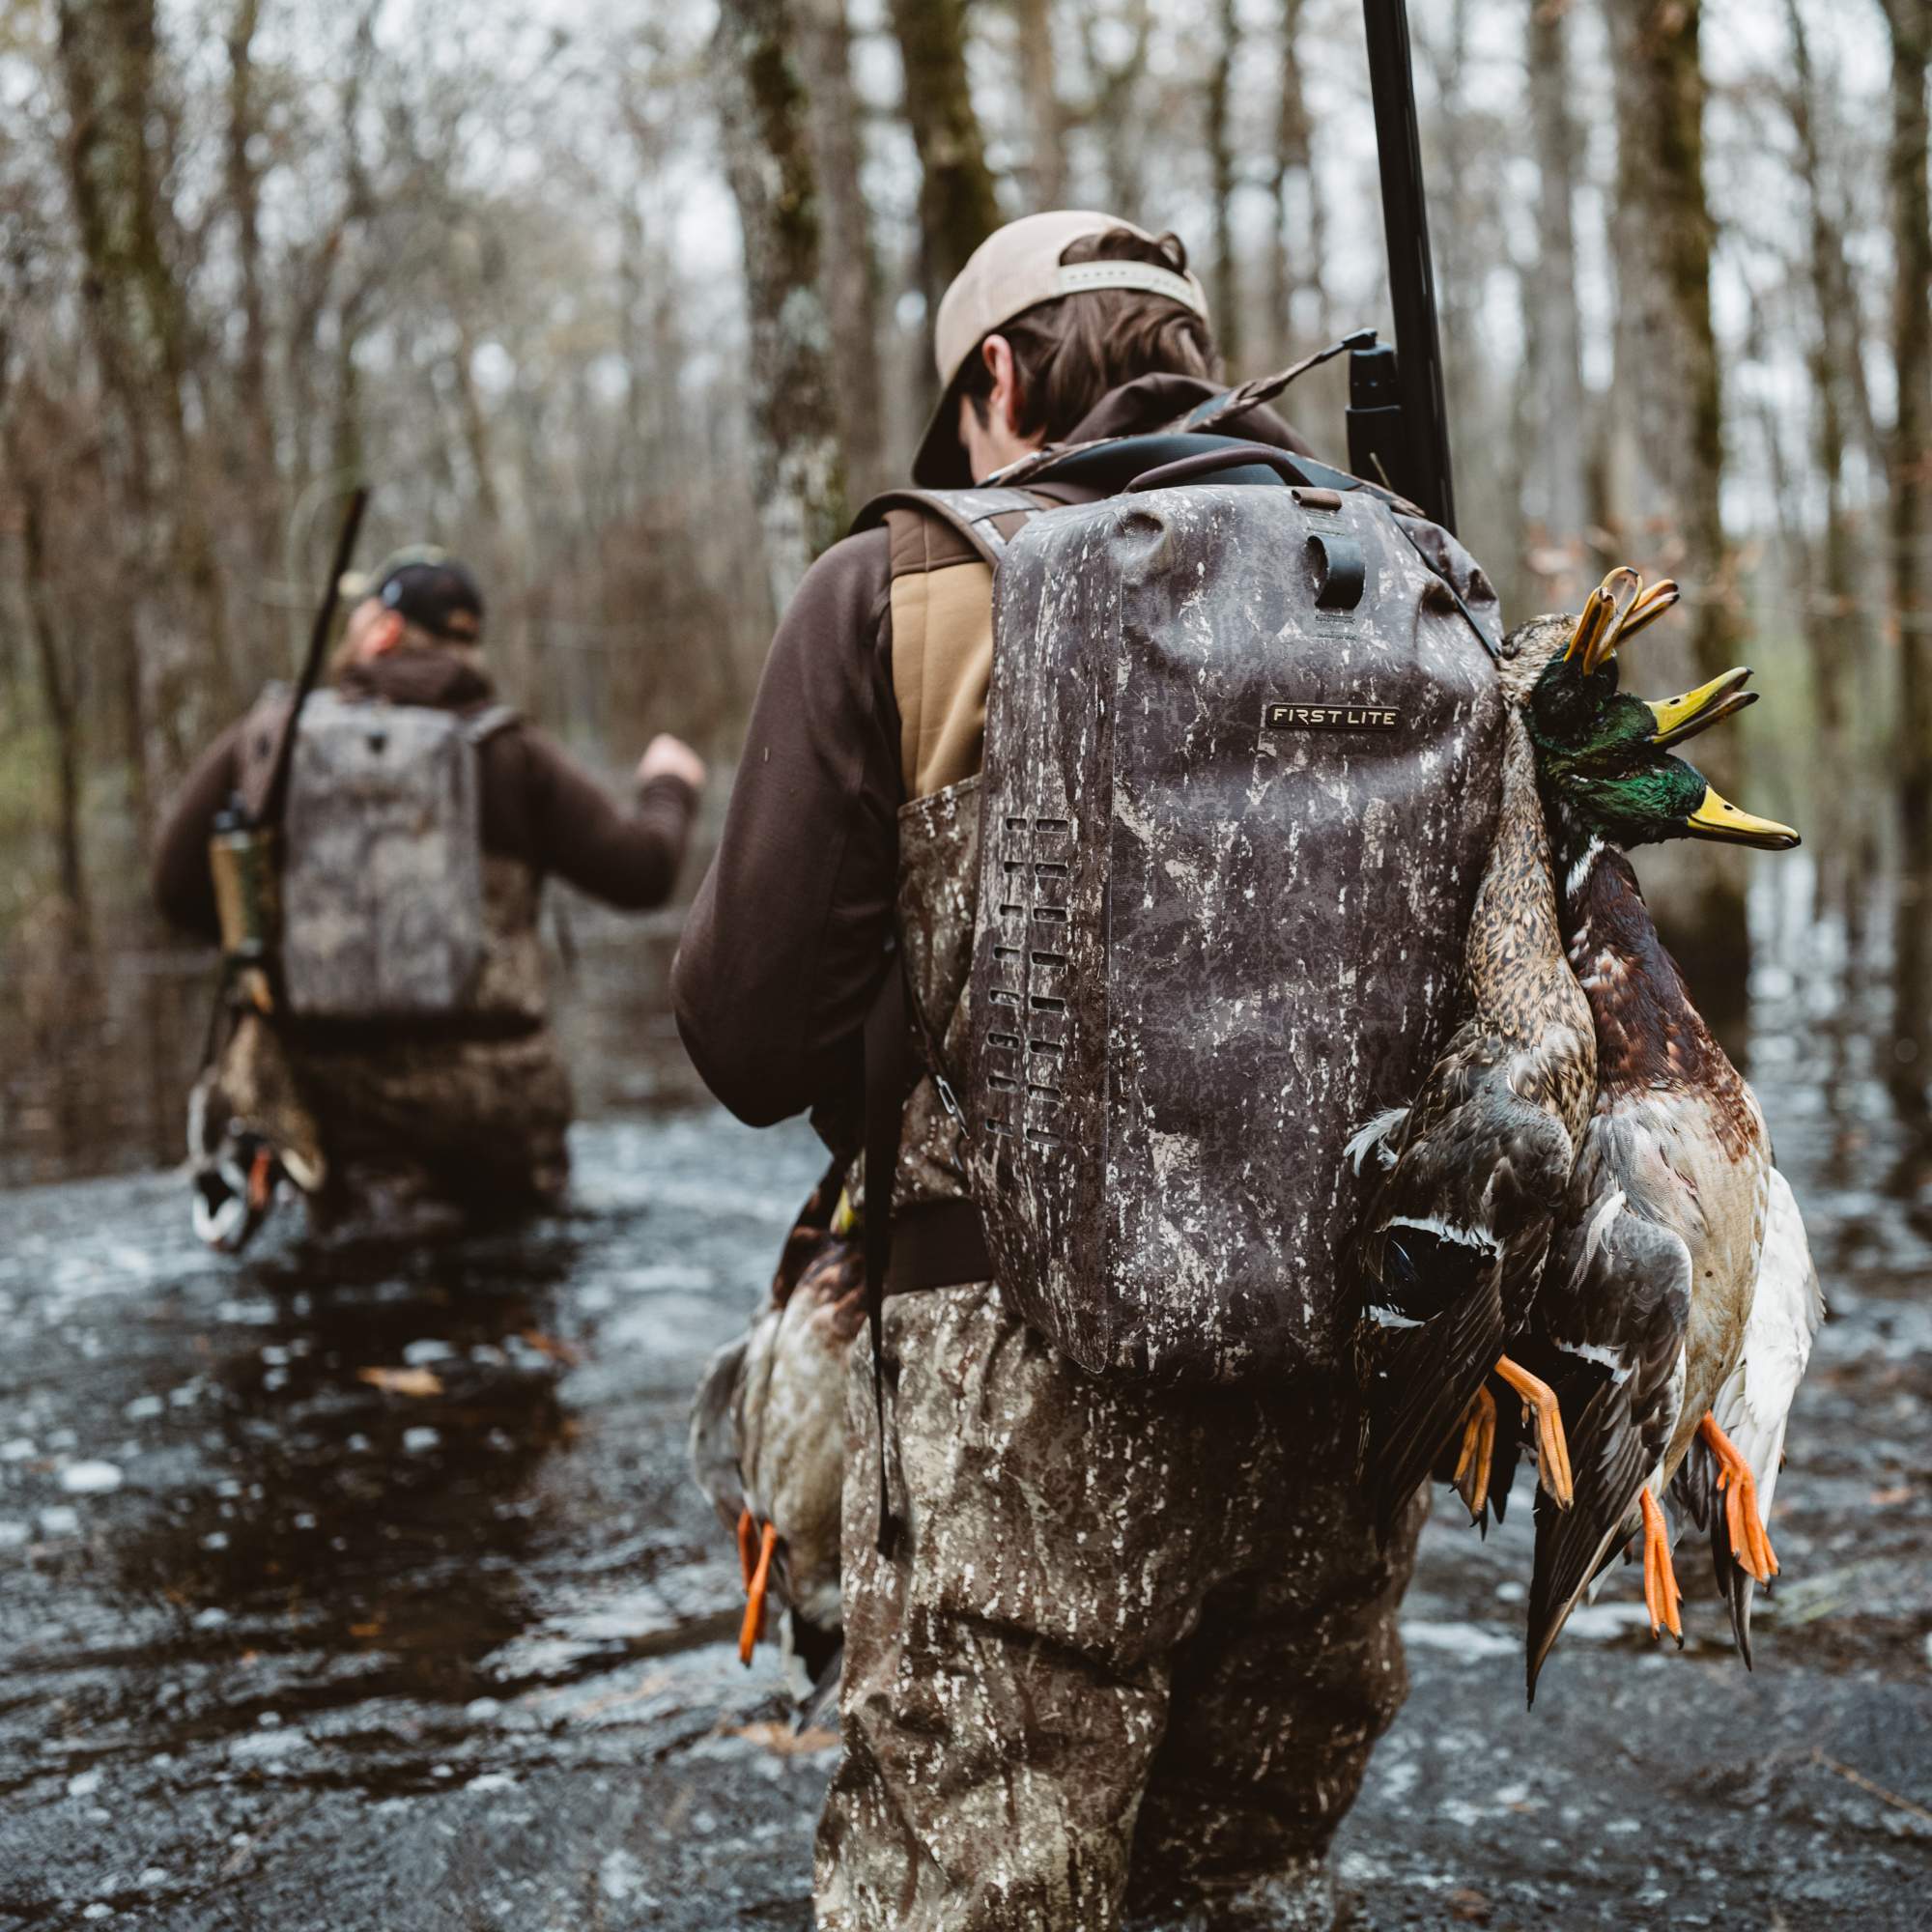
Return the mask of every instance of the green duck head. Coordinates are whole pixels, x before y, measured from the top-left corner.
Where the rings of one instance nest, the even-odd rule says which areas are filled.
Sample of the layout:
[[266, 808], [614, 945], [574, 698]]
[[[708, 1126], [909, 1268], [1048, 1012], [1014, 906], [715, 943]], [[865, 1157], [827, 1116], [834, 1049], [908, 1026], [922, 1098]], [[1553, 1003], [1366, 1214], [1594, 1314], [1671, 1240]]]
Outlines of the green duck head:
[[1570, 772], [1545, 783], [1545, 797], [1567, 859], [1596, 840], [1625, 848], [1680, 838], [1694, 838], [1771, 850], [1788, 850], [1800, 844], [1799, 835], [1787, 826], [1745, 812], [1721, 797], [1693, 766], [1667, 752], [1653, 753], [1621, 769]]
[[1680, 595], [1677, 584], [1666, 580], [1645, 589], [1637, 573], [1626, 567], [1611, 572], [1588, 600], [1562, 650], [1549, 653], [1523, 706], [1541, 764], [1550, 771], [1621, 771], [1655, 752], [1676, 745], [1755, 702], [1756, 694], [1741, 689], [1752, 673], [1739, 667], [1694, 691], [1665, 700], [1647, 700], [1621, 692], [1618, 648], [1674, 606]]
[[1722, 799], [1695, 769], [1670, 750], [1751, 704], [1757, 695], [1742, 690], [1751, 671], [1742, 667], [1674, 698], [1648, 700], [1621, 692], [1617, 649], [1677, 602], [1679, 588], [1667, 580], [1645, 589], [1636, 571], [1614, 570], [1593, 593], [1564, 640], [1550, 635], [1552, 620], [1536, 620], [1536, 637], [1524, 626], [1524, 644], [1545, 658], [1521, 705], [1536, 755], [1539, 784], [1566, 867], [1595, 841], [1626, 847], [1681, 838], [1696, 838], [1783, 851], [1800, 842], [1792, 829], [1743, 811]]

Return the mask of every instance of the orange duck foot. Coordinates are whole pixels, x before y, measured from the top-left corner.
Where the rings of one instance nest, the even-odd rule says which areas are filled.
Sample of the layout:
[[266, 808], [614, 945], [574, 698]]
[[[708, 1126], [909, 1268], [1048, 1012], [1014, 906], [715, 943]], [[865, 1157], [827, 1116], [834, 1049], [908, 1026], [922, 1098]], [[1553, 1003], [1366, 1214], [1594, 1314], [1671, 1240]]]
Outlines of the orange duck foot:
[[757, 1527], [749, 1507], [741, 1509], [741, 1515], [737, 1526], [737, 1544], [741, 1562], [742, 1583], [748, 1595], [751, 1591], [756, 1561]]
[[740, 1636], [739, 1653], [741, 1662], [749, 1667], [757, 1641], [763, 1631], [765, 1603], [771, 1563], [778, 1537], [776, 1526], [768, 1522], [763, 1526], [756, 1567], [748, 1583], [748, 1602]]
[[1481, 1520], [1489, 1492], [1498, 1414], [1493, 1397], [1486, 1387], [1480, 1389], [1466, 1413], [1463, 1442], [1452, 1482], [1470, 1512], [1472, 1523]]
[[1681, 1594], [1675, 1580], [1665, 1518], [1655, 1496], [1647, 1487], [1639, 1492], [1643, 1521], [1645, 1600], [1654, 1639], [1666, 1628], [1681, 1649], [1684, 1638], [1679, 1608]]
[[1761, 1584], [1767, 1584], [1778, 1569], [1758, 1507], [1754, 1477], [1747, 1462], [1717, 1423], [1714, 1414], [1707, 1412], [1697, 1431], [1718, 1460], [1717, 1489], [1724, 1495], [1729, 1541], [1735, 1560]]
[[1574, 1499], [1574, 1485], [1558, 1401], [1551, 1388], [1504, 1355], [1495, 1362], [1494, 1372], [1523, 1399], [1525, 1422], [1534, 1414], [1539, 1451], [1539, 1474], [1544, 1487], [1560, 1508], [1569, 1509]]

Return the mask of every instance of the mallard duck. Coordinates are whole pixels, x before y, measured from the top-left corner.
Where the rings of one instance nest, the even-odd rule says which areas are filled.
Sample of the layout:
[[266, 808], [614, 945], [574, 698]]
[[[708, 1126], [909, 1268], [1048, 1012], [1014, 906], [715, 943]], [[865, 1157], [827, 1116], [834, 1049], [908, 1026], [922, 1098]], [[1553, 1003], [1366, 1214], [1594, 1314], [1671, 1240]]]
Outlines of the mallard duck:
[[1531, 743], [1519, 709], [1560, 637], [1504, 655], [1501, 677], [1509, 706], [1497, 830], [1465, 941], [1461, 1022], [1411, 1104], [1370, 1122], [1348, 1148], [1357, 1166], [1374, 1151], [1386, 1166], [1344, 1261], [1344, 1280], [1357, 1309], [1353, 1355], [1364, 1403], [1361, 1463], [1376, 1487], [1378, 1519], [1385, 1536], [1461, 1422], [1464, 1469], [1493, 1435], [1495, 1405], [1484, 1386], [1492, 1374], [1533, 1415], [1542, 1482], [1561, 1506], [1572, 1490], [1557, 1401], [1550, 1389], [1503, 1351], [1525, 1320], [1550, 1230], [1593, 1094], [1595, 1043], [1588, 1007], [1563, 955]]
[[1708, 1524], [1717, 1581], [1726, 1603], [1741, 1655], [1750, 1667], [1750, 1604], [1758, 1577], [1737, 1554], [1761, 1543], [1763, 1560], [1773, 1575], [1778, 1566], [1769, 1545], [1768, 1530], [1789, 1412], [1826, 1309], [1797, 1203], [1781, 1172], [1772, 1169], [1766, 1232], [1741, 1359], [1711, 1406], [1716, 1425], [1744, 1457], [1751, 1472], [1754, 1499], [1742, 1485], [1730, 1483], [1703, 1438], [1694, 1443], [1666, 1494], [1667, 1514]]
[[845, 1362], [852, 1340], [865, 1321], [863, 1252], [850, 1228], [837, 1168], [821, 1181], [791, 1233], [768, 1299], [747, 1333], [714, 1353], [698, 1385], [691, 1415], [690, 1455], [694, 1475], [738, 1546], [748, 1602], [740, 1634], [740, 1659], [748, 1663], [765, 1627], [767, 1599], [780, 1605], [781, 1662], [794, 1692], [818, 1710], [837, 1676], [842, 1627], [839, 1579]]
[[[1710, 1410], [1742, 1352], [1763, 1244], [1771, 1171], [1769, 1143], [1754, 1097], [1704, 1026], [1652, 923], [1623, 847], [1688, 836], [1786, 850], [1798, 840], [1789, 828], [1739, 811], [1668, 749], [1747, 704], [1742, 668], [1679, 698], [1651, 703], [1619, 693], [1614, 650], [1676, 600], [1671, 583], [1644, 592], [1634, 572], [1617, 572], [1594, 595], [1567, 651], [1542, 670], [1526, 710], [1560, 877], [1567, 955], [1589, 1001], [1598, 1039], [1596, 1105], [1569, 1183], [1523, 1353], [1556, 1387], [1578, 1478], [1575, 1509], [1561, 1518], [1540, 1498], [1528, 1653], [1529, 1691], [1568, 1614], [1614, 1547], [1641, 1527], [1652, 1631], [1682, 1634], [1668, 1532], [1659, 1498], [1699, 1435], [1717, 1458], [1724, 1482], [1747, 1492], [1750, 1469]], [[1769, 1575], [1770, 1550], [1747, 1492], [1739, 1515], [1743, 1558], [1758, 1576]], [[1568, 620], [1544, 619], [1526, 627], [1525, 649]]]

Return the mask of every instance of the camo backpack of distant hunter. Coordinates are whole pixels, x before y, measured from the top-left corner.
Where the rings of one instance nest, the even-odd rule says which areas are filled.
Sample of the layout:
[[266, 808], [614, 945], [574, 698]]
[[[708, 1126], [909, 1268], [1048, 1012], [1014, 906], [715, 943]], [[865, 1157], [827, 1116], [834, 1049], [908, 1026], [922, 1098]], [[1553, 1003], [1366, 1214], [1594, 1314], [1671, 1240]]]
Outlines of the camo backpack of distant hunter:
[[[467, 717], [434, 707], [345, 698], [326, 690], [309, 696], [300, 715], [291, 762], [281, 875], [283, 978], [290, 1010], [298, 1019], [374, 1020], [451, 1014], [467, 1006], [486, 954], [479, 747], [517, 717], [501, 705]], [[257, 712], [286, 716], [289, 695], [270, 691]]]

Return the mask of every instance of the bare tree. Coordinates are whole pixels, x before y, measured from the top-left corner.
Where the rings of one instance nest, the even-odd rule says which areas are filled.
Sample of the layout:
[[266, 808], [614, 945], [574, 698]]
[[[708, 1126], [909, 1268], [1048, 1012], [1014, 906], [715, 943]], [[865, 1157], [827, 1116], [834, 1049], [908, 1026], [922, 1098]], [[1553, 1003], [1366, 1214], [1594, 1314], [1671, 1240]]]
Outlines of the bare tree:
[[832, 343], [819, 279], [820, 226], [807, 97], [797, 56], [797, 25], [788, 0], [724, 0], [718, 20], [715, 75], [727, 173], [741, 217], [751, 334], [747, 395], [754, 448], [754, 490], [763, 523], [774, 605], [783, 611], [810, 560], [844, 533], [847, 517], [832, 369]]
[[70, 186], [89, 274], [84, 285], [96, 356], [121, 416], [126, 559], [131, 594], [121, 676], [130, 724], [130, 760], [138, 809], [144, 814], [152, 777], [166, 784], [184, 768], [188, 746], [209, 711], [232, 710], [238, 690], [226, 648], [226, 614], [183, 399], [190, 359], [188, 318], [162, 239], [170, 223], [150, 125], [167, 125], [156, 82], [156, 31], [153, 0], [58, 0], [58, 54], [70, 123], [67, 156]]
[[[1306, 0], [1282, 0], [1279, 27], [1278, 96], [1270, 186], [1274, 208], [1269, 263], [1269, 364], [1284, 368], [1295, 355], [1293, 305], [1296, 288], [1307, 288], [1316, 296], [1316, 334], [1325, 341], [1328, 333], [1327, 298], [1323, 271], [1325, 230], [1323, 199], [1313, 162], [1313, 121], [1307, 105], [1301, 53]], [[1296, 182], [1300, 182], [1306, 202], [1302, 246], [1296, 251], [1292, 240], [1293, 213], [1291, 203]]]
[[1529, 296], [1529, 340], [1533, 403], [1530, 490], [1533, 542], [1549, 554], [1529, 559], [1546, 596], [1553, 600], [1574, 593], [1583, 531], [1588, 524], [1587, 482], [1591, 441], [1580, 360], [1581, 324], [1577, 286], [1575, 210], [1579, 135], [1570, 108], [1571, 76], [1566, 41], [1566, 0], [1531, 0], [1526, 46], [1533, 151], [1540, 180], [1536, 211], [1538, 250], [1525, 285]]
[[1026, 171], [1034, 212], [1061, 208], [1066, 194], [1065, 108], [1060, 97], [1052, 30], [1053, 10], [1051, 0], [1013, 0], [1018, 41], [1019, 81], [1029, 142], [1029, 156]]
[[1218, 37], [1207, 91], [1206, 117], [1210, 177], [1214, 255], [1210, 270], [1217, 338], [1230, 381], [1241, 374], [1242, 322], [1233, 222], [1233, 205], [1238, 174], [1232, 116], [1233, 77], [1239, 45], [1239, 24], [1236, 0], [1218, 0]]
[[[1803, 568], [1804, 630], [1812, 661], [1822, 761], [1828, 769], [1841, 769], [1865, 639], [1859, 605], [1860, 547], [1846, 499], [1846, 450], [1861, 409], [1862, 377], [1857, 292], [1844, 247], [1845, 214], [1833, 191], [1826, 125], [1836, 103], [1815, 62], [1798, 0], [1787, 0], [1787, 24], [1792, 45], [1792, 75], [1781, 95], [1792, 128], [1807, 222], [1804, 243], [1805, 279], [1812, 311], [1806, 357], [1813, 402], [1813, 465], [1825, 490], [1824, 530], [1815, 548], [1802, 530], [1787, 536], [1786, 546]], [[1842, 851], [1841, 796], [1834, 786], [1819, 803], [1828, 819], [1824, 848], [1833, 858]]]
[[1124, 57], [1111, 62], [1104, 51], [1104, 18], [1095, 0], [1079, 0], [1078, 21], [1084, 63], [1092, 83], [1091, 97], [1075, 118], [1094, 128], [1100, 145], [1108, 186], [1108, 211], [1137, 224], [1141, 221], [1145, 195], [1140, 94], [1148, 71], [1153, 20], [1149, 0], [1127, 0], [1122, 23], [1131, 35]]
[[22, 587], [39, 676], [40, 696], [52, 742], [55, 783], [55, 833], [59, 892], [68, 910], [71, 937], [83, 943], [87, 921], [81, 826], [83, 754], [75, 658], [61, 633], [46, 559], [47, 480], [43, 468], [25, 454], [12, 399], [0, 412], [6, 466], [17, 506]]
[[224, 191], [234, 225], [242, 336], [235, 366], [236, 433], [231, 441], [229, 468], [238, 501], [247, 573], [257, 582], [273, 574], [281, 509], [272, 415], [267, 374], [268, 339], [260, 226], [261, 171], [254, 149], [263, 136], [260, 78], [252, 56], [259, 16], [258, 0], [238, 0], [227, 39], [229, 69]]
[[[1632, 549], [1638, 526], [1662, 529], [1662, 548], [1641, 561], [1678, 576], [1686, 584], [1694, 674], [1709, 679], [1733, 664], [1740, 624], [1719, 509], [1723, 440], [1720, 376], [1710, 303], [1710, 269], [1715, 234], [1704, 180], [1703, 117], [1706, 89], [1700, 59], [1699, 0], [1605, 0], [1613, 58], [1619, 142], [1613, 236], [1617, 272], [1617, 420], [1630, 478], [1621, 535]], [[1678, 862], [1685, 882], [1678, 906], [1660, 902], [1660, 916], [1702, 1003], [1719, 1021], [1741, 1009], [1748, 960], [1743, 861], [1720, 848], [1702, 846]], [[1721, 791], [1734, 790], [1743, 756], [1735, 736], [1715, 732], [1699, 747], [1705, 767]]]
[[1927, 68], [1932, 62], [1932, 7], [1927, 0], [1883, 0], [1891, 43], [1891, 135], [1888, 168], [1895, 273], [1891, 336], [1898, 400], [1890, 454], [1890, 533], [1893, 552], [1893, 612], [1900, 644], [1901, 691], [1898, 759], [1901, 804], [1910, 861], [1920, 870], [1932, 865], [1932, 599], [1928, 599], [1926, 507], [1932, 497], [1932, 197], [1928, 195]]
[[821, 228], [821, 280], [834, 342], [840, 440], [855, 497], [862, 500], [884, 486], [883, 375], [878, 347], [878, 279], [860, 175], [863, 127], [860, 104], [852, 80], [849, 27], [844, 0], [799, 0], [799, 52], [810, 99], [811, 144], [820, 193]]
[[931, 305], [977, 247], [1002, 220], [966, 69], [964, 20], [958, 0], [893, 0], [892, 16], [902, 58], [906, 115], [923, 169], [919, 204], [923, 279]]

